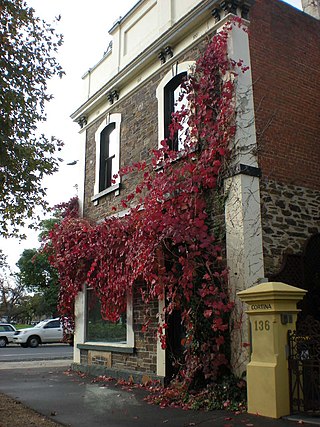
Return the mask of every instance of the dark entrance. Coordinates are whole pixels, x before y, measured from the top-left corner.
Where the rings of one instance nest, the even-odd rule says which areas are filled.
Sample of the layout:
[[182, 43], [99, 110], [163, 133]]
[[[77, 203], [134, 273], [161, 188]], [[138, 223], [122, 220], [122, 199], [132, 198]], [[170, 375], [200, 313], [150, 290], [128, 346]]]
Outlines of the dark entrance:
[[288, 333], [288, 353], [291, 409], [291, 413], [303, 412], [315, 416], [320, 416], [320, 234], [314, 234], [306, 243], [303, 253], [299, 255], [290, 254], [285, 257], [285, 261], [282, 268], [279, 273], [271, 277], [270, 280], [275, 281], [281, 281], [308, 291], [305, 297], [297, 306], [301, 311], [298, 315], [296, 331]]
[[169, 317], [167, 321], [168, 325], [167, 334], [166, 364], [166, 381], [169, 382], [178, 372], [182, 362], [184, 348], [182, 344], [183, 338], [185, 337], [185, 333], [184, 328], [182, 324], [181, 311], [176, 309], [175, 309]]

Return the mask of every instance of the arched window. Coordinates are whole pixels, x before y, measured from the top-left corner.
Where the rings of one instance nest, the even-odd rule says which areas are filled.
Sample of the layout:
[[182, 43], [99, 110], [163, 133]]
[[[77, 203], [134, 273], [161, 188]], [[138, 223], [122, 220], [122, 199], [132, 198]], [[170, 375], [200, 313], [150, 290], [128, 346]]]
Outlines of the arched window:
[[117, 150], [115, 126], [114, 122], [108, 125], [101, 133], [100, 138], [100, 163], [99, 186], [99, 192], [103, 191], [112, 185], [112, 176], [118, 172], [115, 167], [116, 154]]
[[186, 135], [187, 125], [185, 122], [183, 125], [183, 129], [182, 129], [175, 133], [173, 139], [170, 139], [170, 133], [169, 129], [171, 122], [172, 118], [172, 114], [182, 109], [183, 104], [186, 104], [186, 99], [180, 99], [184, 92], [185, 92], [181, 86], [182, 82], [187, 78], [187, 72], [182, 72], [171, 79], [164, 88], [164, 135], [168, 140], [170, 149], [175, 151], [179, 151], [183, 148]]
[[97, 202], [99, 198], [113, 191], [119, 190], [120, 177], [114, 179], [114, 175], [118, 174], [120, 165], [120, 136], [121, 114], [112, 114], [107, 116], [107, 117], [99, 127], [95, 133], [96, 151], [96, 167], [95, 174], [94, 195], [91, 199], [92, 201]]
[[[157, 88], [156, 94], [158, 101], [158, 137], [159, 147], [162, 140], [169, 137], [169, 128], [172, 118], [172, 113], [181, 110], [182, 104], [186, 105], [186, 99], [181, 100], [180, 97], [183, 91], [181, 84], [183, 82], [195, 65], [194, 61], [185, 62], [174, 64], [161, 81]], [[172, 150], [179, 151], [183, 149], [187, 127], [187, 123], [183, 123], [183, 129], [179, 130], [171, 142], [169, 139], [169, 146]]]

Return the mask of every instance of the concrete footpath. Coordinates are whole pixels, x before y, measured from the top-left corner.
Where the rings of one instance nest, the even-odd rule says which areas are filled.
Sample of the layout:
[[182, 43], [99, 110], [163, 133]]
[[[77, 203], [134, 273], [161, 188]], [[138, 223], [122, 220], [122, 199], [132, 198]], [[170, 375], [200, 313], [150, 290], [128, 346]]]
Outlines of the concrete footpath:
[[224, 411], [200, 412], [169, 408], [162, 409], [155, 405], [149, 405], [143, 399], [146, 394], [145, 390], [135, 389], [129, 391], [110, 383], [103, 384], [94, 382], [89, 378], [84, 378], [68, 370], [69, 366], [67, 361], [54, 361], [48, 363], [31, 362], [27, 365], [5, 363], [0, 369], [0, 392], [5, 394], [21, 402], [25, 405], [50, 418], [66, 426], [77, 427], [126, 427], [130, 426], [157, 427], [161, 426], [172, 427], [186, 427], [190, 426], [211, 427], [292, 427], [307, 423], [298, 419], [294, 420], [275, 420], [258, 416], [244, 414], [238, 415]]

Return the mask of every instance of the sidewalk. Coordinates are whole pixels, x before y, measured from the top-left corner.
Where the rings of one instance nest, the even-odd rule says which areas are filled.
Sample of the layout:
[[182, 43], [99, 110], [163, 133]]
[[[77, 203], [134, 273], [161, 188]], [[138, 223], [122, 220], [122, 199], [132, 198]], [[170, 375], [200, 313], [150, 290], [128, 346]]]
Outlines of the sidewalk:
[[244, 414], [238, 415], [223, 411], [201, 412], [168, 408], [162, 409], [157, 406], [147, 404], [143, 399], [146, 393], [144, 390], [127, 391], [118, 386], [108, 383], [103, 385], [98, 383], [92, 383], [90, 378], [83, 378], [74, 373], [68, 372], [69, 365], [67, 361], [54, 362], [35, 366], [34, 362], [27, 367], [20, 364], [7, 364], [6, 369], [0, 369], [0, 392], [20, 401], [27, 406], [63, 425], [74, 427], [130, 427], [134, 426], [153, 427], [165, 426], [170, 427], [186, 427], [190, 426], [211, 427], [293, 427], [303, 424], [298, 420], [294, 421], [284, 420], [276, 420]]

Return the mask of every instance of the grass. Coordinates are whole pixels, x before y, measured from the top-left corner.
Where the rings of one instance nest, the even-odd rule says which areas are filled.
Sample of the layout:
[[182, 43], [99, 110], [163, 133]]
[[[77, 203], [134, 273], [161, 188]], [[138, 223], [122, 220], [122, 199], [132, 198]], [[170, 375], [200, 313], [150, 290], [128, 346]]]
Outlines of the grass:
[[25, 324], [16, 324], [15, 327], [17, 330], [27, 328], [31, 328], [32, 326], [33, 325]]

